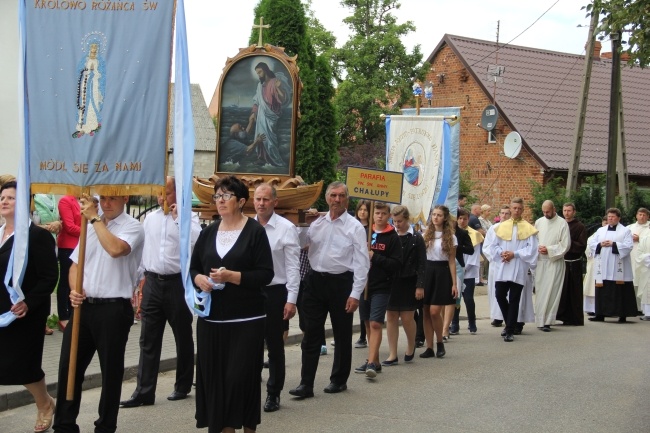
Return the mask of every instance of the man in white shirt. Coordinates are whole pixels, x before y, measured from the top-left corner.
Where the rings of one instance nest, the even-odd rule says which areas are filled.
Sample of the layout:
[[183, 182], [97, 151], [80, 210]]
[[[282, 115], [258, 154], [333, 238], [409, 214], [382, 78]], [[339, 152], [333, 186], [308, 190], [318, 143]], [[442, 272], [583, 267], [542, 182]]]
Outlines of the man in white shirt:
[[551, 325], [555, 324], [556, 316], [560, 301], [566, 268], [564, 261], [564, 255], [569, 249], [571, 245], [571, 239], [567, 222], [558, 216], [553, 202], [547, 199], [542, 205], [543, 216], [535, 222], [535, 227], [538, 231], [538, 239], [539, 243], [537, 265], [535, 273], [535, 317], [537, 328], [547, 333], [551, 331]]
[[352, 351], [352, 333], [353, 313], [358, 308], [359, 300], [366, 284], [369, 267], [369, 257], [365, 232], [360, 222], [347, 213], [348, 193], [346, 185], [341, 182], [333, 182], [328, 187], [325, 195], [330, 211], [312, 223], [308, 231], [307, 237], [309, 261], [312, 269], [307, 278], [307, 283], [302, 302], [302, 311], [307, 319], [304, 337], [302, 341], [302, 359], [301, 382], [298, 387], [289, 391], [291, 395], [302, 398], [313, 397], [313, 387], [319, 359], [326, 318], [329, 312], [336, 343], [332, 371], [330, 377], [330, 383], [323, 391], [327, 393], [336, 393], [346, 390], [351, 369]]
[[505, 342], [512, 342], [518, 319], [520, 300], [530, 267], [534, 265], [537, 259], [538, 251], [537, 230], [522, 217], [524, 207], [522, 198], [512, 198], [510, 206], [512, 218], [499, 224], [494, 231], [495, 236], [494, 241], [489, 247], [489, 253], [494, 269], [495, 291], [497, 300], [506, 324], [503, 336]]
[[[175, 181], [173, 177], [167, 177], [164, 198], [161, 194], [157, 199], [161, 208], [148, 215], [143, 224], [145, 235], [145, 241], [142, 261], [140, 267], [145, 279], [141, 304], [142, 314], [142, 324], [140, 338], [140, 354], [137, 378], [137, 386], [130, 399], [121, 402], [121, 407], [128, 408], [154, 404], [164, 331], [168, 321], [175, 337], [177, 358], [175, 390], [166, 398], [171, 401], [185, 399], [191, 390], [194, 370], [194, 346], [192, 325], [193, 317], [185, 301], [185, 296], [180, 266], [180, 230], [177, 210]], [[193, 214], [191, 228], [191, 247], [193, 248], [201, 230], [197, 214]], [[164, 213], [164, 200], [169, 207], [169, 213]]]
[[[102, 385], [99, 409], [99, 417], [95, 422], [95, 432], [116, 432], [124, 368], [125, 349], [134, 316], [131, 300], [134, 288], [137, 284], [138, 267], [141, 261], [144, 241], [144, 232], [141, 224], [124, 211], [129, 196], [100, 196], [99, 202], [103, 211], [102, 217], [98, 216], [97, 206], [91, 197], [84, 195], [81, 199], [81, 213], [89, 222], [87, 234], [82, 288], [77, 293], [77, 278], [79, 258], [79, 245], [70, 256], [72, 263], [69, 275], [71, 289], [70, 298], [74, 313], [64, 333], [59, 364], [57, 403], [53, 428], [57, 433], [75, 433], [80, 431], [76, 421], [80, 409], [82, 386], [85, 372], [96, 351], [99, 357], [102, 376]], [[66, 401], [66, 388], [70, 357], [71, 334], [76, 320], [80, 320], [74, 394], [72, 401]], [[83, 304], [83, 312], [77, 309]]]
[[266, 296], [266, 320], [265, 337], [269, 361], [269, 377], [267, 383], [267, 397], [264, 407], [264, 412], [273, 412], [280, 409], [280, 396], [285, 380], [285, 366], [284, 333], [288, 328], [288, 321], [296, 314], [296, 305], [300, 281], [300, 249], [298, 232], [295, 226], [285, 218], [278, 215], [273, 211], [278, 202], [276, 189], [269, 184], [263, 183], [256, 188], [254, 195], [254, 205], [256, 213], [256, 220], [265, 228], [272, 250], [274, 277], [270, 284], [265, 288]]

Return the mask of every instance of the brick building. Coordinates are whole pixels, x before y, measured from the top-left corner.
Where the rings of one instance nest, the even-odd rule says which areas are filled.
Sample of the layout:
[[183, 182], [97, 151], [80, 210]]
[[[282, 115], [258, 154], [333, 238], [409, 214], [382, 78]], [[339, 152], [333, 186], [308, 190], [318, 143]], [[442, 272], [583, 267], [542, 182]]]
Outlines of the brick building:
[[[427, 60], [432, 66], [425, 80], [434, 83], [433, 107], [461, 106], [460, 173], [469, 173], [477, 188], [473, 193], [482, 202], [497, 208], [515, 196], [521, 196], [528, 202], [532, 201], [530, 180], [541, 183], [558, 176], [566, 179], [569, 167], [584, 65], [584, 56], [510, 45], [500, 46], [496, 61], [496, 43], [446, 34]], [[622, 80], [628, 179], [643, 188], [650, 188], [650, 156], [648, 111], [650, 98], [650, 70], [623, 67]], [[606, 172], [611, 61], [600, 55], [600, 44], [596, 43], [580, 166], [580, 176]], [[509, 160], [503, 153], [503, 140], [512, 130], [521, 134], [523, 145], [518, 157]], [[492, 136], [479, 126], [483, 109], [492, 103], [499, 109], [499, 118]], [[496, 84], [488, 79], [487, 66], [497, 64], [505, 67], [502, 82]]]

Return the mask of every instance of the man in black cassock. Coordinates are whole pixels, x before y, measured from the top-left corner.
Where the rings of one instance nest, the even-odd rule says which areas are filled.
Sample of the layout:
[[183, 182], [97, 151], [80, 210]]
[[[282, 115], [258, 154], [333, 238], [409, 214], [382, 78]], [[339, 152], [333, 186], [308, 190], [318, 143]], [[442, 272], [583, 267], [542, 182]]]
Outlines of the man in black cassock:
[[563, 206], [563, 215], [569, 227], [571, 242], [569, 250], [564, 257], [566, 269], [559, 307], [557, 313], [556, 319], [562, 321], [563, 325], [584, 326], [583, 299], [583, 285], [582, 258], [587, 246], [587, 232], [585, 227], [579, 220], [575, 218], [576, 210], [574, 203], [565, 203]]

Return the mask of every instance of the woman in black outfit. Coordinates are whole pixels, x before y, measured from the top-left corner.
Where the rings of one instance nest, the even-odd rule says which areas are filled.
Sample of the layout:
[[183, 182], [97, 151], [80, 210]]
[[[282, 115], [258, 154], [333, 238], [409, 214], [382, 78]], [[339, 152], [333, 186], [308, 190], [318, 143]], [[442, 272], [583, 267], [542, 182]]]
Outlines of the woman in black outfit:
[[16, 181], [5, 183], [0, 190], [0, 213], [6, 222], [0, 229], [0, 314], [11, 311], [17, 318], [5, 327], [0, 327], [0, 346], [4, 348], [0, 360], [0, 385], [24, 385], [34, 398], [37, 406], [37, 416], [34, 432], [43, 432], [49, 429], [52, 423], [55, 405], [54, 401], [47, 392], [44, 374], [41, 366], [44, 342], [44, 329], [50, 310], [51, 296], [58, 279], [58, 266], [55, 250], [55, 241], [49, 231], [30, 223], [29, 231], [27, 263], [21, 288], [25, 298], [13, 305], [6, 287], [4, 281], [14, 243], [14, 226], [16, 187]]
[[271, 251], [265, 230], [258, 222], [243, 215], [242, 209], [249, 196], [248, 188], [237, 178], [231, 176], [217, 180], [214, 198], [221, 220], [214, 223], [201, 232], [194, 249], [189, 270], [196, 288], [211, 295], [210, 315], [197, 321], [196, 411], [197, 428], [208, 427], [208, 432], [232, 432], [243, 427], [245, 432], [253, 432], [261, 421], [261, 375], [263, 359], [265, 316], [265, 300], [263, 288], [270, 283], [274, 275]]

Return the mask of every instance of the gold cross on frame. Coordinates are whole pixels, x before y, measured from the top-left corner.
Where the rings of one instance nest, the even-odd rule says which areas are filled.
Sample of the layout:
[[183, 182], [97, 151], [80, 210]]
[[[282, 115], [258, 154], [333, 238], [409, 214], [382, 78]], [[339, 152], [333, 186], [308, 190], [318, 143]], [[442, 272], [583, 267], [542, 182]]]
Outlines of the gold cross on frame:
[[263, 48], [262, 41], [262, 33], [264, 28], [270, 28], [270, 25], [266, 24], [265, 26], [263, 23], [263, 15], [262, 17], [261, 15], [260, 20], [258, 25], [253, 25], [252, 29], [259, 29], [259, 38], [257, 46], [257, 48]]

